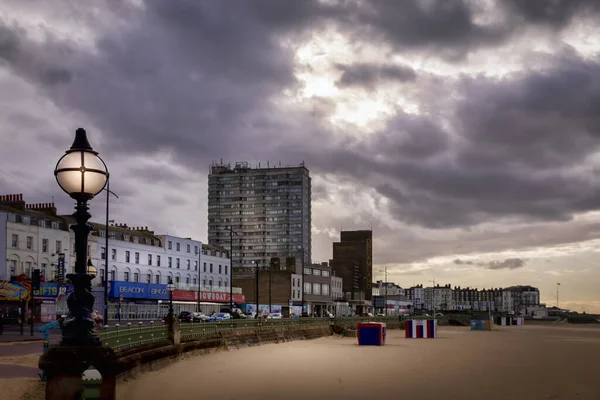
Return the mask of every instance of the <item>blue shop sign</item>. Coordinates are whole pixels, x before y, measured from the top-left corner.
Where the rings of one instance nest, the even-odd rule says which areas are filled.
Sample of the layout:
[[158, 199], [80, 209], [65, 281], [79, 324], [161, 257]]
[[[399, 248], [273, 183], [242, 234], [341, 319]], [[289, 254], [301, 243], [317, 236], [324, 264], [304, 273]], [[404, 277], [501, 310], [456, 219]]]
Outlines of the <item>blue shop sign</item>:
[[34, 290], [34, 295], [36, 299], [45, 300], [52, 300], [56, 299], [59, 294], [66, 295], [70, 294], [73, 290], [73, 285], [60, 284], [56, 283], [44, 282], [40, 282], [40, 290]]
[[109, 297], [114, 298], [118, 298], [121, 296], [126, 299], [140, 299], [163, 300], [168, 299], [168, 294], [166, 289], [166, 285], [156, 284], [150, 284], [134, 282], [114, 281], [109, 281]]

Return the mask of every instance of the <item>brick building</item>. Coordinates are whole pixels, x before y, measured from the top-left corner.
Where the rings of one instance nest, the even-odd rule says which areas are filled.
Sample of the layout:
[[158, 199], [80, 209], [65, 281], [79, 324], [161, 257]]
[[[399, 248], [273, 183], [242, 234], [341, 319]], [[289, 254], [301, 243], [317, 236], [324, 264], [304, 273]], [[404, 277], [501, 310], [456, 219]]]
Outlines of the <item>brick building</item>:
[[366, 309], [371, 309], [372, 291], [372, 230], [359, 230], [357, 231], [342, 231], [340, 235], [340, 242], [333, 242], [333, 258], [328, 262], [336, 276], [343, 278], [343, 290], [345, 298], [356, 306], [358, 312], [366, 312]]

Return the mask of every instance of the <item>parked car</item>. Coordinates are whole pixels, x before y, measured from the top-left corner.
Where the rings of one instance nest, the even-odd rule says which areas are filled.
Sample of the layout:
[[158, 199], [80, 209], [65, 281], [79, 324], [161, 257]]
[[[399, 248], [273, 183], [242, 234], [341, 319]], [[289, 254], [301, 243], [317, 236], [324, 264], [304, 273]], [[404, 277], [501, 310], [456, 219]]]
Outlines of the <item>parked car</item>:
[[194, 316], [192, 312], [188, 311], [181, 311], [178, 317], [179, 320], [183, 322], [192, 322]]
[[273, 319], [280, 319], [282, 318], [282, 314], [280, 313], [273, 313], [267, 316], [269, 317], [266, 318]]
[[209, 316], [208, 322], [222, 321], [226, 321], [232, 319], [231, 314], [222, 312], [219, 312], [210, 317]]

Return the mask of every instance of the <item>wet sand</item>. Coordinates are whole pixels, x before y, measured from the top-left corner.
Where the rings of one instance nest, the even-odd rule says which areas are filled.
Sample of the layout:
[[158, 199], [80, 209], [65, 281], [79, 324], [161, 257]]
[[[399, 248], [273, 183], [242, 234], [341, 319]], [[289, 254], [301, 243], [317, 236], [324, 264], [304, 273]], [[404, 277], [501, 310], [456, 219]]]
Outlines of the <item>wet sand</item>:
[[389, 331], [386, 345], [382, 347], [357, 346], [356, 339], [333, 337], [268, 345], [195, 357], [178, 362], [162, 370], [148, 373], [118, 386], [116, 398], [129, 400], [166, 399], [178, 400], [215, 399], [243, 400], [262, 399], [438, 399], [511, 399], [600, 400], [600, 326], [542, 325], [543, 326], [498, 327], [494, 332], [472, 331], [467, 328], [443, 327], [437, 339], [404, 339], [404, 331]]

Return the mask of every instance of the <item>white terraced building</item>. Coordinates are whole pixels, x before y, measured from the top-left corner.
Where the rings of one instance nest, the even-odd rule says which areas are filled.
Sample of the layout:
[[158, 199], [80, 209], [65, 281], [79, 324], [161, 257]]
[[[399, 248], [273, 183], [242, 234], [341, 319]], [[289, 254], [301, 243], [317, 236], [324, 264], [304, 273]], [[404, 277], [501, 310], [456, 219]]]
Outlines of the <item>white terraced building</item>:
[[[0, 260], [5, 260], [0, 271], [0, 280], [9, 280], [13, 277], [24, 274], [31, 278], [33, 269], [40, 269], [40, 273], [48, 281], [56, 280], [58, 257], [59, 253], [69, 254], [70, 234], [68, 227], [62, 219], [56, 216], [56, 209], [53, 203], [27, 204], [23, 201], [22, 194], [0, 195], [0, 239], [3, 239], [4, 245], [0, 246]], [[72, 272], [74, 266], [66, 256], [65, 263], [65, 274]]]

